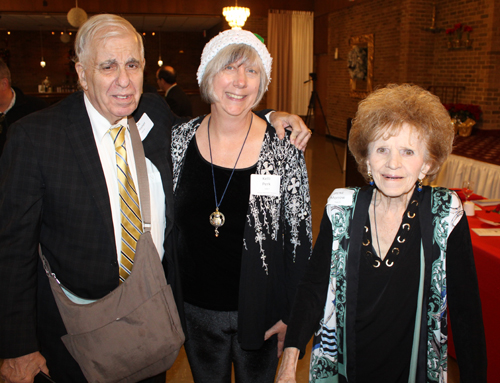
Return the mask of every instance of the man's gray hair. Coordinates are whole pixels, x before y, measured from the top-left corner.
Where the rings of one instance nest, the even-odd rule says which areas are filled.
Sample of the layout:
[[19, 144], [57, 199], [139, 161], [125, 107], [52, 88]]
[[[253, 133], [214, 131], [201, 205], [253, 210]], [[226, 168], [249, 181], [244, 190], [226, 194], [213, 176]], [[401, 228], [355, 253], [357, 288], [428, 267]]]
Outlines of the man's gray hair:
[[75, 40], [75, 50], [76, 56], [74, 61], [77, 63], [80, 62], [84, 67], [88, 64], [89, 54], [91, 54], [91, 46], [95, 43], [95, 39], [104, 40], [104, 41], [109, 38], [124, 35], [122, 34], [129, 33], [135, 35], [139, 45], [142, 57], [144, 60], [144, 46], [142, 37], [136, 30], [130, 22], [119, 16], [112, 14], [99, 14], [91, 17], [80, 27]]

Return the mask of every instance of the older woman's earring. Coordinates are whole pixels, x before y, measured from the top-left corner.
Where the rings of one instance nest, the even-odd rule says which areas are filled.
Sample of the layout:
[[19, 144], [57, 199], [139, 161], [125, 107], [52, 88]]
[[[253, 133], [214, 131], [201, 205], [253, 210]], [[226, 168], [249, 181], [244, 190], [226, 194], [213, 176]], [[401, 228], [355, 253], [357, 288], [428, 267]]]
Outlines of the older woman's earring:
[[371, 172], [367, 172], [369, 173], [367, 174], [369, 179], [369, 182], [370, 186], [374, 186], [375, 185], [372, 174]]
[[417, 189], [419, 193], [420, 192], [422, 191], [422, 186], [423, 182], [422, 179], [418, 178], [418, 185]]

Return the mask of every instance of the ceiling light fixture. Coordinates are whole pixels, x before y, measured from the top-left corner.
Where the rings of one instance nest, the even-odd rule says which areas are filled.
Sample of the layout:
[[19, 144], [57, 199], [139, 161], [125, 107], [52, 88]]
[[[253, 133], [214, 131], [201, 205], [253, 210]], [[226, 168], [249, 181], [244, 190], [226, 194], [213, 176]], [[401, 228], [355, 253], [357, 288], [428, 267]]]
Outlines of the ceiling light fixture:
[[161, 67], [162, 67], [163, 63], [161, 56], [161, 32], [159, 32], [159, 55], [158, 66]]
[[250, 9], [245, 7], [238, 7], [237, 0], [235, 2], [235, 6], [225, 7], [223, 9], [223, 15], [226, 19], [229, 25], [233, 29], [242, 29], [247, 19], [250, 15]]
[[76, 0], [76, 7], [70, 9], [70, 10], [67, 15], [67, 19], [70, 24], [74, 27], [79, 27], [87, 21], [88, 17], [86, 12], [81, 8], [78, 8], [78, 0]]
[[60, 38], [61, 42], [65, 43], [69, 43], [71, 39], [69, 34], [68, 34], [66, 30], [62, 32], [61, 31], [61, 35]]
[[43, 51], [43, 40], [42, 31], [40, 30], [41, 47], [41, 57], [40, 66], [43, 68], [45, 68], [46, 64], [45, 60], [44, 62]]

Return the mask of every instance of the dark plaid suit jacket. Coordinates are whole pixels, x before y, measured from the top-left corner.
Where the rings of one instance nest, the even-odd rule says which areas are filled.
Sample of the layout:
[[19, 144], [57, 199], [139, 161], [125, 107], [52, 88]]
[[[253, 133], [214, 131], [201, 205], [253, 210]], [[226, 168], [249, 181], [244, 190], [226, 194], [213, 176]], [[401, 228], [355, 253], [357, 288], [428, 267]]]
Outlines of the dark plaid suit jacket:
[[[56, 381], [73, 382], [84, 381], [78, 366], [69, 355], [59, 338], [66, 332], [56, 306], [46, 277], [40, 264], [37, 250], [39, 242], [53, 270], [62, 284], [81, 297], [93, 299], [103, 297], [118, 286], [118, 273], [113, 226], [107, 188], [91, 126], [84, 104], [83, 93], [77, 92], [54, 106], [28, 116], [11, 126], [11, 133], [0, 161], [0, 290], [2, 294], [0, 301], [0, 358], [17, 357], [39, 350], [46, 357], [49, 369]], [[166, 200], [167, 225], [166, 229], [164, 265], [169, 283], [176, 285], [175, 245], [172, 233], [173, 223], [173, 203], [170, 146], [170, 131], [175, 118], [162, 97], [154, 94], [144, 94], [134, 116], [136, 122], [146, 112], [155, 125], [143, 142], [145, 154], [158, 169], [161, 174]]]
[[193, 115], [191, 102], [189, 96], [177, 85], [168, 91], [168, 93], [165, 98], [169, 106], [174, 114], [181, 117], [195, 117]]

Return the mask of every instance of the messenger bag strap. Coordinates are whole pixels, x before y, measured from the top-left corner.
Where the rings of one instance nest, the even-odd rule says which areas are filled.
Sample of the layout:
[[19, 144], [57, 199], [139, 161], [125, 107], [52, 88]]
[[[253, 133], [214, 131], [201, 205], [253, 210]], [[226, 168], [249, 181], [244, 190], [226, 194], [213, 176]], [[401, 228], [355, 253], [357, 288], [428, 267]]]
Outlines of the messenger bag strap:
[[129, 117], [128, 120], [130, 134], [132, 143], [137, 176], [137, 180], [140, 198], [141, 213], [143, 222], [143, 231], [147, 232], [151, 230], [151, 215], [150, 194], [148, 176], [144, 150], [140, 136], [135, 122], [133, 117]]

